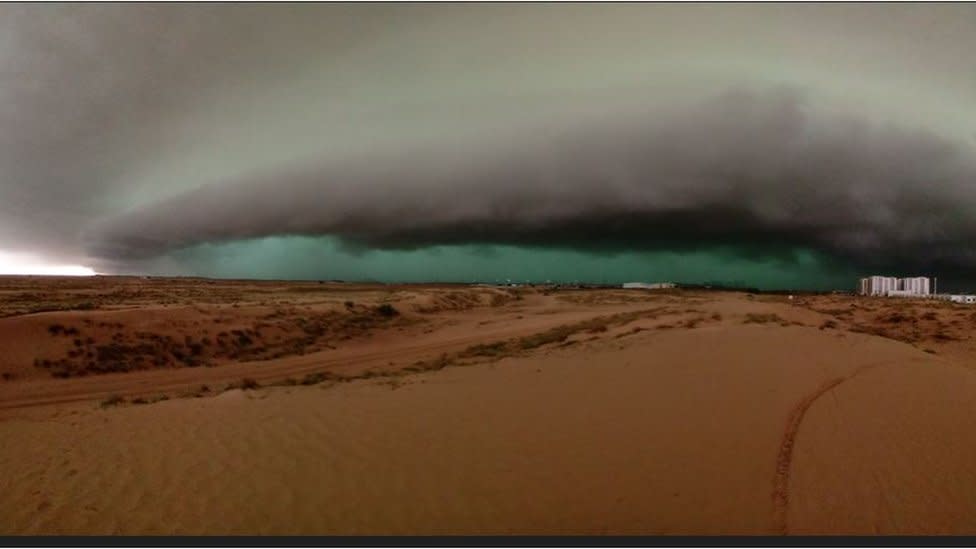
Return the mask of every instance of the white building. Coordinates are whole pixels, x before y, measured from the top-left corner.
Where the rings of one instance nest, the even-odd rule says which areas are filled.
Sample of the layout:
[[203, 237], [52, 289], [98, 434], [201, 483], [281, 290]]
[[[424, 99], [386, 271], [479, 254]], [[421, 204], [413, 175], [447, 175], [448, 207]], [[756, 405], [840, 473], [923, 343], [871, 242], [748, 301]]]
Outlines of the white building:
[[860, 285], [859, 292], [861, 295], [882, 296], [886, 296], [891, 291], [895, 291], [899, 290], [898, 285], [898, 279], [895, 277], [888, 277], [875, 275], [860, 280]]
[[930, 280], [926, 277], [911, 277], [909, 278], [904, 278], [899, 280], [899, 289], [914, 295], [930, 295]]
[[623, 283], [623, 288], [628, 289], [667, 289], [676, 287], [675, 283], [666, 282], [652, 283], [633, 282]]
[[919, 294], [904, 290], [892, 290], [883, 295], [890, 297], [919, 297]]
[[881, 276], [876, 276], [878, 275], [860, 279], [859, 291], [860, 295], [903, 297], [926, 296], [930, 295], [930, 290], [929, 279], [926, 277], [917, 277], [901, 278]]

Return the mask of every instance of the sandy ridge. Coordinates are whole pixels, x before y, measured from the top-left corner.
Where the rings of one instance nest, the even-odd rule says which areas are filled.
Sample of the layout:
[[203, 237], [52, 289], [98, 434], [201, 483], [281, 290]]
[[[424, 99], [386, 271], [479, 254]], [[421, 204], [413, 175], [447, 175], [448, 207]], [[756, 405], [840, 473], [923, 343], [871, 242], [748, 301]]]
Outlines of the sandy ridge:
[[386, 337], [381, 342], [366, 342], [339, 349], [268, 361], [257, 361], [211, 368], [205, 368], [141, 371], [68, 380], [40, 380], [0, 386], [0, 416], [19, 409], [99, 400], [114, 395], [127, 396], [145, 396], [196, 389], [203, 385], [216, 385], [238, 381], [245, 376], [265, 383], [327, 370], [339, 372], [352, 371], [359, 372], [373, 368], [389, 369], [389, 362], [397, 361], [401, 369], [411, 362], [461, 350], [471, 345], [495, 340], [529, 335], [569, 323], [596, 318], [617, 312], [634, 312], [646, 307], [646, 302], [621, 307], [603, 308], [589, 312], [574, 311], [558, 315], [541, 315], [518, 322], [499, 323], [491, 326], [478, 325], [480, 318], [467, 318], [461, 315], [451, 315], [450, 337], [439, 330], [430, 334], [414, 332]]

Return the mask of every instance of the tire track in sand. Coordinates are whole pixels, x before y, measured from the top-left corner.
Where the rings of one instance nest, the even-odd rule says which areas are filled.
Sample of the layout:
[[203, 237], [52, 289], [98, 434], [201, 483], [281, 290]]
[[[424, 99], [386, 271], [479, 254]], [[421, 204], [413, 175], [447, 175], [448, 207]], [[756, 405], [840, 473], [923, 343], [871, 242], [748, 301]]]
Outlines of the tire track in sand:
[[789, 415], [786, 424], [786, 428], [780, 443], [776, 464], [773, 494], [773, 523], [775, 532], [783, 535], [788, 534], [788, 513], [790, 496], [789, 489], [789, 483], [795, 440], [804, 416], [810, 407], [821, 397], [842, 383], [851, 379], [868, 369], [882, 365], [877, 363], [862, 366], [846, 377], [833, 378], [823, 383], [817, 390], [803, 398], [794, 406]]

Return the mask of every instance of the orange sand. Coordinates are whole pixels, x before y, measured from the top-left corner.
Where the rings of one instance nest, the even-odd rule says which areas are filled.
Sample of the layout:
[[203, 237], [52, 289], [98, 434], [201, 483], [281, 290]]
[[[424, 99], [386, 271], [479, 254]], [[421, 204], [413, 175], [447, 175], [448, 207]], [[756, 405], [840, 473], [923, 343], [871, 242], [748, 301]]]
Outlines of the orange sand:
[[[399, 296], [380, 295], [403, 312], [403, 323], [338, 342], [336, 348], [271, 360], [193, 368], [167, 368], [55, 380], [29, 372], [0, 386], [0, 534], [611, 534], [976, 533], [976, 383], [964, 327], [949, 341], [903, 341], [821, 325], [832, 317], [781, 298], [738, 294], [532, 291], [493, 306], [488, 299], [445, 308], [443, 292], [468, 292], [462, 288], [403, 287]], [[116, 314], [99, 310], [43, 313], [0, 319], [3, 346], [41, 345], [24, 335], [19, 344], [7, 336], [31, 324], [75, 314]], [[534, 346], [528, 337], [585, 320], [590, 322], [564, 338]], [[312, 386], [274, 384], [314, 372], [331, 372], [332, 379]], [[221, 383], [254, 376], [260, 389], [220, 391]], [[170, 399], [146, 405], [131, 405], [133, 397], [165, 393]], [[853, 302], [888, 307], [877, 300], [830, 297], [832, 308]], [[98, 407], [108, 393], [127, 399], [121, 406]], [[184, 398], [203, 382], [215, 388], [200, 398]], [[601, 328], [591, 319], [633, 313]], [[445, 355], [439, 368], [407, 368]], [[472, 345], [509, 342], [475, 352]], [[269, 293], [282, 296], [287, 284]]]

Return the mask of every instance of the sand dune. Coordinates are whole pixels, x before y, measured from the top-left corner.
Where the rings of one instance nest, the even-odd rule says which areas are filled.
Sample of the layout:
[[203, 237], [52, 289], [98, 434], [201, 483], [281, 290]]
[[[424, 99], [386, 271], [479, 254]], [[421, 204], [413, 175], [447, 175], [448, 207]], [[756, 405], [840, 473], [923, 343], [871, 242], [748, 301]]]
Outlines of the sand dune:
[[[607, 294], [595, 299], [538, 292], [510, 302], [437, 311], [435, 319], [321, 352], [269, 361], [204, 368], [173, 368], [59, 380], [30, 379], [4, 383], [0, 491], [0, 533], [175, 534], [601, 534], [975, 533], [976, 506], [970, 496], [976, 489], [976, 376], [961, 357], [957, 339], [954, 353], [924, 352], [940, 342], [911, 343], [845, 329], [819, 328], [831, 316], [778, 299], [729, 294]], [[260, 389], [215, 391], [205, 398], [178, 398], [177, 387], [259, 372], [266, 370]], [[97, 406], [108, 386], [131, 399], [145, 383], [144, 392], [171, 390], [171, 399], [148, 405]], [[275, 378], [322, 370], [347, 373], [310, 386], [269, 386]], [[54, 387], [78, 386], [61, 405], [38, 403]], [[448, 358], [440, 369], [403, 371], [404, 366], [443, 355]], [[391, 375], [361, 377], [373, 367]], [[540, 332], [565, 338], [539, 340]]]

